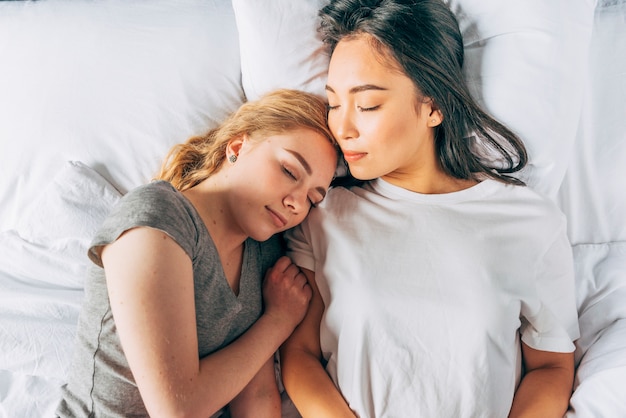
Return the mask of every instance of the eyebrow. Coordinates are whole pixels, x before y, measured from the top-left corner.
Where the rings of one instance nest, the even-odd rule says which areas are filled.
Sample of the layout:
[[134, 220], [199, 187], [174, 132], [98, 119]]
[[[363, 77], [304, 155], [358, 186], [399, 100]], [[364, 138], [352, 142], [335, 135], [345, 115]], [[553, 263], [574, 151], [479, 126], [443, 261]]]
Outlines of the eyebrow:
[[[362, 84], [364, 85], [360, 85], [352, 87], [349, 91], [350, 94], [353, 94], [365, 91], [372, 90], [385, 91], [389, 89], [383, 87], [371, 84]], [[334, 89], [328, 85], [325, 85], [325, 90], [330, 92], [335, 93]]]
[[[296, 151], [288, 149], [286, 149], [286, 151], [293, 155], [301, 164], [305, 170], [308, 175], [312, 175], [312, 171], [311, 167], [306, 160], [301, 154]], [[320, 187], [316, 187], [316, 189], [322, 196], [322, 198], [324, 198], [326, 194], [326, 190], [324, 188]]]

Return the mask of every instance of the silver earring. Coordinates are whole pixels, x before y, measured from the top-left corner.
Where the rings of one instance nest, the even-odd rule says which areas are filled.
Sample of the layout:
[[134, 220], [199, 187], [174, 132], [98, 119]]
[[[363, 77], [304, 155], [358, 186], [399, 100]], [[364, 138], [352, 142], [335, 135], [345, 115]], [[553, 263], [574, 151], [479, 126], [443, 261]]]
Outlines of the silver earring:
[[237, 160], [237, 156], [234, 154], [230, 156], [229, 155], [228, 159], [231, 164], [234, 164]]

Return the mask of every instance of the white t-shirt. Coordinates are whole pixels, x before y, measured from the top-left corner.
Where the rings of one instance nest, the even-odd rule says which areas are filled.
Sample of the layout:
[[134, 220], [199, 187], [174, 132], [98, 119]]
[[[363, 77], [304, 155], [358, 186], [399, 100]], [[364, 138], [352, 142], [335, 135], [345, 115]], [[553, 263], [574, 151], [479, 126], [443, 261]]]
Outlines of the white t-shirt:
[[572, 253], [566, 234], [565, 219], [557, 207], [528, 188], [486, 180], [471, 188], [456, 193], [429, 195], [414, 193], [378, 179], [362, 187], [332, 189], [320, 207], [311, 212], [305, 223], [287, 234], [290, 255], [299, 266], [315, 271], [316, 281], [326, 306], [321, 326], [321, 346], [328, 372], [353, 410], [362, 417], [507, 417], [521, 373], [520, 333], [523, 341], [535, 349], [558, 352], [571, 352], [579, 335], [575, 301]]

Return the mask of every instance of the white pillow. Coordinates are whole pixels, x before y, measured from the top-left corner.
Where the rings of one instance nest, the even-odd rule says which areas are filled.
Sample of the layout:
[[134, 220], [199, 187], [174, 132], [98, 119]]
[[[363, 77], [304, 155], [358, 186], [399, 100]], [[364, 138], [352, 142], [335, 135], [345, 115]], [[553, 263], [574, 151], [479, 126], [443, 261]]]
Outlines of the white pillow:
[[172, 145], [207, 130], [240, 106], [243, 100], [236, 23], [230, 2], [222, 0], [120, 0], [102, 1], [80, 0], [50, 0], [33, 2], [0, 2], [0, 48], [2, 59], [0, 72], [0, 230], [13, 228], [25, 207], [67, 160], [80, 160], [97, 170], [123, 192], [148, 181], [155, 175], [166, 153]]
[[0, 369], [35, 376], [45, 376], [63, 379], [70, 361], [76, 324], [83, 297], [83, 284], [90, 261], [87, 256], [87, 248], [96, 231], [113, 206], [122, 195], [101, 176], [80, 162], [66, 162], [51, 182], [25, 210], [16, 228], [0, 232], [0, 321]]
[[[523, 1], [481, 0], [449, 0], [450, 7], [457, 15], [466, 46], [466, 74], [471, 91], [483, 107], [522, 136], [529, 150], [531, 162], [523, 177], [536, 189], [554, 199], [567, 166], [581, 109], [582, 93], [579, 86], [585, 71], [593, 14], [593, 3], [586, 0]], [[233, 0], [239, 33], [243, 80], [246, 95], [251, 98], [280, 86], [299, 88], [322, 94], [328, 57], [323, 52], [317, 32], [317, 11], [325, 2], [320, 0], [260, 2], [256, 0]]]
[[122, 194], [96, 172], [81, 162], [66, 162], [47, 187], [24, 210], [14, 229], [0, 232], [0, 252], [4, 259], [0, 266], [0, 270], [29, 283], [66, 288], [82, 288], [85, 271], [88, 262], [87, 253], [88, 245], [102, 222]]
[[530, 161], [522, 176], [530, 186], [555, 200], [570, 160], [582, 107], [583, 93], [580, 86], [586, 75], [594, 7], [588, 0], [555, 0], [547, 2], [542, 0], [517, 1], [449, 0], [450, 7], [456, 13], [464, 37], [466, 61], [465, 72], [470, 90], [487, 111], [506, 124], [521, 136], [529, 151]]
[[248, 100], [256, 100], [262, 95], [277, 88], [294, 88], [325, 96], [325, 85], [329, 57], [317, 32], [317, 12], [328, 0], [275, 0], [269, 1], [247, 0], [232, 0], [239, 34], [243, 87]]

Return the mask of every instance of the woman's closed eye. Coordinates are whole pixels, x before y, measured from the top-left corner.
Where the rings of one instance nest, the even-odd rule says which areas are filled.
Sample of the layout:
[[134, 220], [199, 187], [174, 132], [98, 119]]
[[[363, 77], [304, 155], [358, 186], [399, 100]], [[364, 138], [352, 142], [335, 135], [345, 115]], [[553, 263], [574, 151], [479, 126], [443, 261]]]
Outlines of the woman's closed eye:
[[325, 196], [321, 195], [317, 195], [317, 193], [314, 193], [313, 196], [309, 196], [308, 199], [312, 208], [316, 208], [319, 204], [321, 204], [324, 199]]
[[293, 180], [297, 182], [298, 178], [295, 173], [295, 171], [288, 168], [287, 166], [283, 165], [282, 164], [282, 169], [285, 174]]
[[[374, 111], [380, 108], [380, 104], [375, 106], [357, 106], [358, 110], [363, 112]], [[337, 109], [341, 106], [337, 105], [329, 105], [328, 104], [327, 109], [329, 112]]]
[[[290, 180], [296, 183], [300, 181], [301, 176], [297, 169], [294, 169], [285, 164], [281, 164], [282, 171]], [[311, 208], [314, 208], [318, 206], [324, 198], [324, 193], [319, 192], [319, 188], [318, 187], [313, 195], [308, 195], [307, 199], [309, 202]]]

